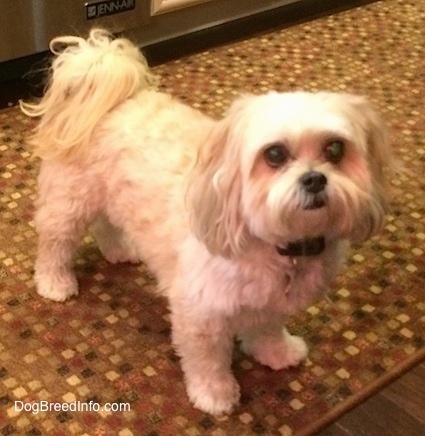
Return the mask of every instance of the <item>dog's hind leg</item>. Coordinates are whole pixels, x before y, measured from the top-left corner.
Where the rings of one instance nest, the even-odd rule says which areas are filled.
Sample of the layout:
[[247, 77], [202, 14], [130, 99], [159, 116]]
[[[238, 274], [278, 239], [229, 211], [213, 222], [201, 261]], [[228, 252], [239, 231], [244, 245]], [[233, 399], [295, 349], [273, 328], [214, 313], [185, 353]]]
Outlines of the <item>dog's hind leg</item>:
[[35, 264], [34, 280], [39, 294], [44, 297], [56, 301], [64, 301], [73, 295], [78, 295], [78, 284], [72, 266], [73, 257], [78, 244], [81, 239], [98, 212], [98, 205], [94, 199], [97, 194], [88, 187], [84, 190], [76, 188], [79, 181], [65, 174], [67, 169], [63, 169], [62, 174], [56, 172], [56, 178], [51, 176], [54, 172], [50, 170], [42, 171], [39, 181], [39, 195], [35, 217], [35, 225], [39, 238], [37, 257]]
[[78, 286], [76, 278], [72, 268], [72, 262], [75, 249], [83, 233], [83, 229], [75, 223], [72, 217], [62, 211], [59, 212], [47, 206], [39, 209], [36, 215], [36, 228], [39, 236], [39, 240], [37, 256], [35, 267], [34, 279], [37, 287], [37, 291], [41, 296], [56, 301], [64, 301], [73, 295], [78, 295]]
[[138, 263], [140, 260], [135, 248], [128, 240], [122, 230], [112, 225], [106, 217], [102, 216], [95, 220], [95, 222], [92, 226], [91, 229], [96, 239], [99, 248], [105, 258], [111, 263], [126, 262]]

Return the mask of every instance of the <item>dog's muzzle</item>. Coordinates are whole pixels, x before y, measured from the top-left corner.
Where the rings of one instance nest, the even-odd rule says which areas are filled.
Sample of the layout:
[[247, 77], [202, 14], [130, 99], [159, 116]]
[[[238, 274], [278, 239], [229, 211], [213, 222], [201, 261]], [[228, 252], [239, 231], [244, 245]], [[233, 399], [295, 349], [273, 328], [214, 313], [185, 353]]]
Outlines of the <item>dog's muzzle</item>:
[[326, 196], [324, 192], [327, 184], [327, 180], [326, 176], [322, 173], [317, 171], [310, 171], [305, 173], [300, 177], [299, 182], [303, 191], [306, 195], [305, 201], [303, 203], [303, 208], [309, 210], [320, 208], [325, 205]]

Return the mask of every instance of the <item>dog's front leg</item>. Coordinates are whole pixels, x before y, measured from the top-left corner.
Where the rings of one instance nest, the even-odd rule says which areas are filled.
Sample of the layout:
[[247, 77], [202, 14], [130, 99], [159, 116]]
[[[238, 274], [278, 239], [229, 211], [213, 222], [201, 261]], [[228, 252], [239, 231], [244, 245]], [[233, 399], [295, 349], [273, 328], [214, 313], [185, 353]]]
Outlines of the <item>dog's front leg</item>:
[[307, 346], [301, 337], [290, 335], [281, 322], [277, 321], [268, 323], [248, 329], [240, 334], [241, 343], [241, 347], [244, 352], [253, 356], [258, 362], [275, 370], [278, 370], [293, 366], [297, 366], [307, 356], [308, 352]]
[[174, 310], [172, 306], [172, 326], [173, 344], [177, 353], [181, 358], [181, 363], [184, 374], [188, 396], [196, 408], [216, 416], [230, 413], [239, 402], [240, 392], [239, 386], [231, 371], [231, 365], [233, 345], [233, 335], [224, 319], [211, 316], [207, 318], [203, 317], [199, 314], [187, 313], [178, 309]]

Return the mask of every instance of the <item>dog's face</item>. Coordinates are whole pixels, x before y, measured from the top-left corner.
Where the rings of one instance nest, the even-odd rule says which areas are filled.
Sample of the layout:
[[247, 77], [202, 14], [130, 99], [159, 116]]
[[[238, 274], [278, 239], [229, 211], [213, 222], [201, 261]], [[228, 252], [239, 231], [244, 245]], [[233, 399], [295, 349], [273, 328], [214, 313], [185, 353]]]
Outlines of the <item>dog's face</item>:
[[196, 234], [213, 253], [230, 257], [243, 250], [253, 237], [278, 246], [296, 240], [320, 236], [342, 237], [358, 241], [366, 239], [377, 232], [382, 225], [384, 214], [384, 168], [389, 164], [390, 152], [385, 128], [379, 117], [362, 97], [343, 94], [323, 93], [292, 93], [284, 94], [272, 93], [267, 95], [245, 97], [235, 102], [227, 116], [215, 126], [200, 154], [190, 189], [193, 212], [192, 220]]

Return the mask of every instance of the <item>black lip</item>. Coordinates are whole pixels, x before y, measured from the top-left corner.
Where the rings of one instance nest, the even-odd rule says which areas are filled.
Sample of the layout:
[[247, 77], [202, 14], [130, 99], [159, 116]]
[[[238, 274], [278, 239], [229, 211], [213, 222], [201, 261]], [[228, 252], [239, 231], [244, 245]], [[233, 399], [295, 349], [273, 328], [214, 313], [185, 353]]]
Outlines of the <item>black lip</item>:
[[326, 203], [324, 199], [318, 198], [313, 198], [312, 201], [305, 205], [304, 208], [306, 210], [312, 210], [319, 209], [325, 206]]

